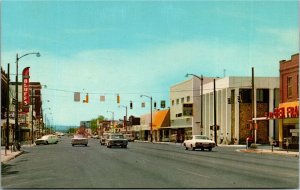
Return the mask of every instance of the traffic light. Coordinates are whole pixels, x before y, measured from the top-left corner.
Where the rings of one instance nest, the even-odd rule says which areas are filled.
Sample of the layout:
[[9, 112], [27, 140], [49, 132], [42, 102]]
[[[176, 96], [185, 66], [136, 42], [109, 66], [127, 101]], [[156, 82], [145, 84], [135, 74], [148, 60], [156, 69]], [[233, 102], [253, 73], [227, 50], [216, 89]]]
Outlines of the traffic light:
[[120, 97], [118, 93], [117, 98], [117, 102], [119, 105], [120, 101]]
[[134, 108], [133, 107], [132, 101], [130, 101], [130, 109]]
[[154, 109], [156, 109], [156, 102], [154, 102]]
[[83, 99], [83, 103], [88, 103], [89, 101], [89, 97], [87, 92], [85, 99], [84, 101]]
[[166, 101], [164, 100], [162, 100], [161, 103], [161, 108], [165, 108]]
[[227, 103], [230, 104], [231, 104], [231, 98], [229, 98], [231, 97], [227, 98]]

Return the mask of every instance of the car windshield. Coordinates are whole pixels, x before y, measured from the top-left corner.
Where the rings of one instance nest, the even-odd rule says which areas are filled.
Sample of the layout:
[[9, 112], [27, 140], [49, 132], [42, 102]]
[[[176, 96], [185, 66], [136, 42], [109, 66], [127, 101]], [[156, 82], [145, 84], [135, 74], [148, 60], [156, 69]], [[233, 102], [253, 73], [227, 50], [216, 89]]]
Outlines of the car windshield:
[[111, 139], [124, 139], [124, 136], [122, 135], [111, 135]]
[[195, 136], [195, 139], [204, 140], [208, 140], [210, 139], [206, 136]]

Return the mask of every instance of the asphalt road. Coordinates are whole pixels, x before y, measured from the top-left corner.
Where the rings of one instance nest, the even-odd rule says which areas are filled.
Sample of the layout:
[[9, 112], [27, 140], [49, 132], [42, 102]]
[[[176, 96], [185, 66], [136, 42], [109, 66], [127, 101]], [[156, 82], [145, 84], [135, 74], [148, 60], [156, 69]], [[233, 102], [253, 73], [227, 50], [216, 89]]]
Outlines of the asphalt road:
[[179, 145], [174, 145], [143, 143], [129, 143], [128, 149], [118, 148], [114, 148], [110, 149], [100, 145], [98, 140], [90, 138], [88, 147], [82, 146], [71, 147], [71, 139], [67, 137], [63, 137], [59, 143], [54, 145], [43, 145], [24, 148], [25, 153], [2, 166], [2, 188], [120, 188], [290, 188], [299, 188], [299, 161], [298, 157], [294, 157], [281, 155], [270, 155], [236, 152], [236, 148], [222, 147], [218, 147], [210, 151], [187, 151]]

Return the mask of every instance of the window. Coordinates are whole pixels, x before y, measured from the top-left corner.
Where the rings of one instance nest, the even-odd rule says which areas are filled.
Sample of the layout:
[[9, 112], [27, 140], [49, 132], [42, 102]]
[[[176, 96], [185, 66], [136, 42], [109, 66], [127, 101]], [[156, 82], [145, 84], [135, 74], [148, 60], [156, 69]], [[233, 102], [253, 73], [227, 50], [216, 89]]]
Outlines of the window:
[[269, 101], [269, 90], [267, 89], [257, 89], [257, 95], [256, 99], [257, 97], [257, 102], [264, 103], [268, 103]]
[[178, 106], [179, 102], [179, 99], [176, 99], [176, 103]]
[[187, 96], [187, 102], [190, 102], [190, 96]]
[[183, 105], [184, 101], [184, 98], [181, 98], [181, 102]]
[[292, 97], [292, 77], [288, 77], [287, 80], [287, 97], [290, 98]]
[[174, 100], [172, 100], [172, 106], [174, 106]]
[[183, 104], [183, 116], [192, 116], [193, 114], [193, 104]]

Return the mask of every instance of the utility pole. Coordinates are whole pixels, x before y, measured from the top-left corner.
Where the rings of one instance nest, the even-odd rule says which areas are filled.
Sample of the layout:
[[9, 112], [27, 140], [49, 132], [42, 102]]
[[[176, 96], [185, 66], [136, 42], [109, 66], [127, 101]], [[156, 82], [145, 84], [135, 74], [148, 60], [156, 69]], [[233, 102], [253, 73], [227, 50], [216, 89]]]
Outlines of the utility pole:
[[201, 109], [200, 122], [201, 120], [200, 129], [200, 133], [202, 136], [203, 132], [202, 129], [203, 131], [203, 75], [201, 75]]
[[6, 149], [9, 149], [9, 114], [10, 108], [9, 110], [10, 104], [9, 90], [10, 78], [10, 65], [8, 62], [8, 66], [7, 81], [7, 93], [6, 97], [7, 95], [6, 102], [7, 100], [6, 115], [6, 129], [5, 133], [6, 139]]
[[252, 130], [254, 131], [254, 135], [252, 131], [252, 136], [254, 136], [254, 144], [256, 144], [256, 137], [257, 139], [256, 132], [257, 134], [256, 127], [256, 121], [254, 120], [255, 116], [255, 98], [254, 100], [255, 96], [254, 81], [254, 67], [252, 67]]
[[31, 131], [32, 145], [34, 143], [33, 132], [33, 85], [31, 88]]
[[150, 142], [153, 142], [153, 138], [152, 135], [153, 135], [152, 131], [153, 133], [152, 128], [152, 96], [142, 95], [139, 96], [142, 97], [144, 96], [150, 99]]
[[216, 88], [215, 79], [213, 80], [214, 88], [214, 94], [213, 92], [214, 96], [214, 140], [217, 147], [217, 131], [216, 116]]

